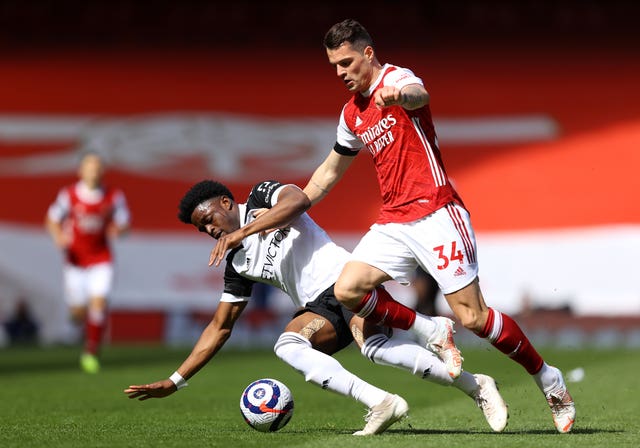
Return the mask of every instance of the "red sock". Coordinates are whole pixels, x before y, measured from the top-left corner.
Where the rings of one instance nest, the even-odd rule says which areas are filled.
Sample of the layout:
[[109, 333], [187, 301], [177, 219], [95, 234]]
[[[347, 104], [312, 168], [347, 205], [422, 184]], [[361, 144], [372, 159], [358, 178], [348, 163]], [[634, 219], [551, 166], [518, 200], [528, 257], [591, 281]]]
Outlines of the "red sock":
[[410, 308], [396, 301], [384, 288], [379, 286], [364, 296], [359, 305], [352, 310], [360, 316], [371, 322], [374, 322], [378, 325], [383, 325], [406, 330], [412, 326], [415, 320], [416, 312]]
[[477, 335], [481, 337], [488, 339], [490, 343], [500, 351], [505, 354], [524, 367], [528, 373], [533, 375], [541, 369], [544, 361], [530, 342], [517, 323], [509, 316], [489, 307], [489, 315], [483, 331]]
[[86, 322], [85, 331], [85, 352], [95, 355], [98, 355], [101, 343], [104, 325], [104, 321], [94, 321], [89, 318]]

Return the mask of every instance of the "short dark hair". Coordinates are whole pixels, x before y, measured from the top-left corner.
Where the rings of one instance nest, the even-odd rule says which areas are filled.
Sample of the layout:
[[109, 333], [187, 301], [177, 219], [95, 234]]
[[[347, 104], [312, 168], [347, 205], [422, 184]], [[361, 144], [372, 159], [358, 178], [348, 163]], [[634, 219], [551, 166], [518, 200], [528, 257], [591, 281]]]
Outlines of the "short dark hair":
[[226, 196], [233, 200], [235, 200], [231, 192], [226, 186], [219, 182], [211, 180], [203, 180], [191, 187], [185, 194], [180, 201], [179, 206], [178, 219], [184, 223], [191, 224], [191, 217], [195, 208], [203, 202], [216, 197], [222, 196]]
[[364, 49], [367, 46], [373, 46], [373, 40], [365, 28], [358, 21], [351, 19], [347, 19], [333, 25], [326, 34], [323, 41], [325, 48], [333, 50], [337, 48], [344, 43], [347, 42], [360, 50]]

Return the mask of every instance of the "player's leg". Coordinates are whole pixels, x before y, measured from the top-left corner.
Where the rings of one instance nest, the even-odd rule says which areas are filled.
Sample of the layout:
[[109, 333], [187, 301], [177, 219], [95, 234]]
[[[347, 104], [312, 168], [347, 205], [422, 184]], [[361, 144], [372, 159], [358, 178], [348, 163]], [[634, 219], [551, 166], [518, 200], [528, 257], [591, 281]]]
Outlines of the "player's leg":
[[533, 377], [537, 385], [545, 395], [552, 412], [554, 423], [559, 432], [569, 432], [575, 420], [575, 406], [565, 384], [561, 371], [555, 367], [547, 365], [517, 323], [508, 315], [485, 305], [477, 279], [469, 285], [461, 290], [451, 294], [444, 294], [447, 301], [462, 324], [480, 337], [487, 339], [492, 345], [515, 361], [522, 365]]
[[479, 374], [475, 375], [465, 371], [459, 377], [452, 379], [444, 362], [434, 354], [414, 341], [407, 338], [389, 337], [382, 329], [367, 322], [355, 315], [350, 322], [352, 333], [356, 342], [361, 349], [362, 354], [376, 364], [392, 366], [409, 372], [414, 375], [431, 382], [446, 386], [450, 385], [460, 390], [473, 399], [481, 410], [492, 429], [497, 432], [501, 432], [506, 427], [508, 419], [508, 408], [498, 391], [495, 381], [489, 376]]
[[421, 342], [437, 353], [447, 365], [451, 378], [457, 378], [462, 370], [462, 357], [453, 340], [453, 321], [444, 317], [431, 317], [423, 315], [395, 300], [380, 284], [392, 278], [406, 283], [413, 277], [416, 266], [415, 256], [406, 245], [394, 236], [395, 229], [387, 226], [377, 226], [366, 234], [353, 252], [353, 259], [345, 265], [335, 287], [336, 298], [345, 306], [372, 323], [407, 330], [419, 338]]
[[86, 319], [87, 310], [87, 306], [83, 305], [73, 305], [69, 307], [69, 311], [71, 319], [76, 325], [83, 325]]
[[420, 267], [416, 269], [415, 277], [411, 283], [416, 295], [416, 303], [415, 310], [420, 313], [425, 315], [434, 316], [438, 315], [436, 307], [436, 301], [439, 291], [439, 287], [436, 281], [430, 274]]
[[454, 384], [454, 379], [449, 375], [447, 367], [441, 359], [433, 353], [409, 338], [391, 338], [378, 326], [371, 323], [356, 315], [351, 319], [350, 324], [352, 334], [363, 355], [375, 364], [397, 367], [423, 379], [442, 385], [447, 386]]
[[387, 396], [387, 392], [367, 383], [348, 371], [335, 359], [330, 355], [338, 349], [336, 334], [330, 322], [323, 317], [311, 312], [306, 312], [294, 318], [287, 326], [279, 338], [274, 348], [276, 355], [299, 372], [304, 375], [305, 380], [321, 387], [346, 396], [350, 396], [369, 407], [379, 404]]
[[87, 286], [90, 297], [87, 310], [84, 353], [81, 361], [84, 370], [90, 373], [98, 373], [100, 366], [98, 359], [102, 343], [103, 336], [107, 321], [107, 314], [108, 308], [107, 297], [111, 290], [113, 279], [113, 267], [111, 263], [101, 263], [87, 268]]
[[407, 414], [408, 406], [401, 397], [391, 394], [364, 381], [344, 368], [339, 362], [330, 355], [344, 347], [352, 341], [346, 322], [337, 314], [325, 309], [320, 311], [328, 317], [309, 311], [299, 313], [287, 326], [275, 345], [275, 354], [303, 375], [305, 380], [344, 396], [350, 396], [370, 409], [370, 414], [382, 407], [387, 411], [384, 417], [376, 419], [372, 425], [367, 425], [364, 430], [356, 432], [355, 435], [379, 434], [392, 424]]
[[107, 303], [105, 297], [92, 297], [89, 302], [85, 327], [85, 337], [83, 353], [81, 357], [81, 367], [88, 373], [97, 373], [100, 369], [99, 354], [102, 343], [102, 339], [104, 331], [105, 325]]
[[[430, 216], [430, 220], [423, 223], [425, 228], [415, 228], [429, 235], [416, 251], [418, 257], [437, 281], [450, 307], [463, 326], [488, 341], [500, 351], [521, 365], [532, 375], [549, 402], [556, 426], [560, 432], [569, 432], [575, 418], [575, 408], [559, 370], [546, 364], [514, 319], [507, 315], [487, 306], [481, 291], [477, 277], [476, 242], [468, 212], [458, 205], [449, 205]], [[431, 231], [427, 231], [427, 225]]]
[[74, 339], [76, 339], [84, 341], [84, 331], [88, 302], [89, 298], [87, 293], [86, 284], [86, 275], [84, 269], [77, 266], [66, 264], [63, 269], [64, 297], [68, 308], [70, 321], [74, 332]]

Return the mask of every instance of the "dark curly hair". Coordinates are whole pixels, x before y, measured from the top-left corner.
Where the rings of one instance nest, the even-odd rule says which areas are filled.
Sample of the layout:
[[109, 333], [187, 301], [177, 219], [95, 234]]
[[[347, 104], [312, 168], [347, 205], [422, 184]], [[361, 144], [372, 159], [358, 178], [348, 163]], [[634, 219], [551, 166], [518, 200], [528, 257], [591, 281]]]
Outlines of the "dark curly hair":
[[194, 210], [198, 205], [207, 200], [221, 196], [226, 196], [233, 200], [235, 199], [229, 189], [224, 185], [222, 183], [210, 180], [203, 180], [190, 188], [181, 199], [179, 205], [178, 219], [184, 223], [191, 224], [191, 217]]

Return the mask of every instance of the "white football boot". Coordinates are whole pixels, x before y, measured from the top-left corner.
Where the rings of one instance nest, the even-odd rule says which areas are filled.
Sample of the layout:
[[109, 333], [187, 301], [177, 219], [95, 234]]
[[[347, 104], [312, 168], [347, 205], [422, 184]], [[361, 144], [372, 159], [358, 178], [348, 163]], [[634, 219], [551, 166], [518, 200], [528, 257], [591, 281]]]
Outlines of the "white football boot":
[[545, 391], [545, 396], [550, 407], [555, 426], [558, 432], [562, 433], [566, 433], [570, 432], [575, 421], [576, 413], [574, 401], [568, 391], [561, 372], [556, 367], [549, 366], [557, 371], [558, 375], [558, 383], [551, 390]]
[[401, 396], [388, 394], [380, 404], [371, 407], [364, 419], [368, 422], [363, 429], [352, 434], [358, 436], [363, 436], [379, 434], [383, 432], [391, 425], [407, 416], [409, 408], [407, 403]]
[[477, 405], [482, 411], [488, 423], [494, 432], [502, 432], [507, 425], [509, 416], [508, 411], [508, 407], [499, 392], [495, 380], [489, 376], [481, 374], [475, 374], [474, 376], [479, 386], [477, 390], [472, 395]]

